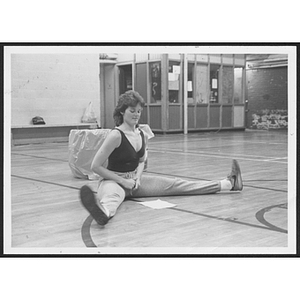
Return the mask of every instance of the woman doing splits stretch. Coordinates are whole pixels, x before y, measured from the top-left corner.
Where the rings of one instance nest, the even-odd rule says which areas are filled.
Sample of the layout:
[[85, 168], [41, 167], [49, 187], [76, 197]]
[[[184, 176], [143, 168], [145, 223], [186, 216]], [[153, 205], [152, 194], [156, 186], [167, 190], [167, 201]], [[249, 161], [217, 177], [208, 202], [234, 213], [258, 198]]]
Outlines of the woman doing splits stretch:
[[[119, 97], [118, 103], [113, 115], [116, 126], [108, 135], [93, 159], [92, 166], [92, 170], [102, 177], [98, 186], [97, 197], [88, 185], [84, 185], [80, 190], [80, 196], [82, 204], [86, 208], [97, 223], [104, 226], [116, 213], [118, 208], [126, 197], [153, 197], [187, 195], [198, 195], [211, 194], [223, 191], [241, 191], [243, 187], [242, 179], [239, 165], [236, 160], [233, 160], [231, 173], [228, 177], [220, 181], [211, 181], [205, 182], [184, 180], [179, 178], [171, 178], [154, 175], [143, 174], [144, 166], [147, 156], [147, 136], [139, 129], [138, 124], [144, 104], [143, 98], [136, 91], [128, 91]], [[108, 159], [108, 164], [105, 168], [105, 164]]]

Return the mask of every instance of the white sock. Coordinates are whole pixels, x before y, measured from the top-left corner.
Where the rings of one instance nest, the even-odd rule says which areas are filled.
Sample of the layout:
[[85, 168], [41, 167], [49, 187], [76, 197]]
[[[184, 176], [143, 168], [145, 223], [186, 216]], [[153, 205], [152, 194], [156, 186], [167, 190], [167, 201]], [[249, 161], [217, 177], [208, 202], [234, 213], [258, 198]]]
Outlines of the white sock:
[[226, 178], [226, 179], [221, 180], [220, 183], [221, 187], [221, 191], [224, 190], [230, 191], [232, 189], [232, 185], [230, 180]]
[[108, 218], [110, 216], [110, 212], [109, 211], [106, 207], [102, 205], [100, 201], [98, 199], [99, 202], [98, 203], [100, 204], [101, 208], [99, 209], [103, 208], [102, 209], [107, 216]]
[[102, 207], [104, 211], [107, 216], [108, 217], [109, 217], [110, 213], [108, 209], [102, 205]]

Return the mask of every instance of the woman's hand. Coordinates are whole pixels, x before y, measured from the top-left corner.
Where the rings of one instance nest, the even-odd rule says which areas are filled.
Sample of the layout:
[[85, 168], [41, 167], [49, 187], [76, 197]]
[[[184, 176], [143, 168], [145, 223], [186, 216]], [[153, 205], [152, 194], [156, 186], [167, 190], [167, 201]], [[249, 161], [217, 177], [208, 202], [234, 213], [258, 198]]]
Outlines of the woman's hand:
[[126, 189], [130, 190], [134, 189], [136, 184], [136, 180], [134, 179], [123, 179], [121, 183], [122, 186]]
[[141, 183], [140, 180], [140, 178], [136, 178], [135, 181], [135, 185], [133, 189], [133, 190], [137, 190], [139, 187]]

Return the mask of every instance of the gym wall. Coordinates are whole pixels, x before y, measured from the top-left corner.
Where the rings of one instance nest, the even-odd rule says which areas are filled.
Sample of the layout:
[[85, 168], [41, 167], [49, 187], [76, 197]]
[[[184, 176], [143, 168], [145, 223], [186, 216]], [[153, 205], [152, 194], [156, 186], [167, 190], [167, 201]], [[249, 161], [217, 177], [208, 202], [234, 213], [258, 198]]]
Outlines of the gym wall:
[[274, 129], [287, 128], [288, 121], [287, 116], [288, 99], [287, 86], [287, 67], [275, 67], [273, 68], [264, 68], [249, 70], [246, 71], [247, 88], [246, 91], [247, 95], [246, 98], [249, 102], [247, 118], [247, 127], [258, 129]]
[[12, 126], [31, 125], [31, 119], [35, 116], [42, 116], [48, 125], [81, 123], [81, 119], [88, 104], [92, 102], [96, 114], [98, 119], [98, 124], [100, 124], [100, 93], [99, 70], [99, 54], [11, 54], [11, 110]]

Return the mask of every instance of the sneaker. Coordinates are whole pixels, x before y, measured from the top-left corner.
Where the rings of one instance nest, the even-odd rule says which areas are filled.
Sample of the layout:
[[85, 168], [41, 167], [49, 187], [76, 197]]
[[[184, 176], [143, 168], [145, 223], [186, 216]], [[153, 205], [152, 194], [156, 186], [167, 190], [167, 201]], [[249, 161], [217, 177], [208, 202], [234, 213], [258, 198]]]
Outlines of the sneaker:
[[231, 182], [232, 183], [232, 187], [231, 191], [240, 191], [243, 189], [243, 185], [240, 168], [238, 162], [235, 160], [233, 160], [232, 164], [232, 168], [231, 173], [228, 177], [228, 178]]
[[89, 186], [85, 185], [80, 189], [80, 195], [81, 201], [83, 205], [88, 211], [94, 219], [99, 225], [104, 225], [108, 222], [109, 218], [104, 211], [104, 207], [103, 209], [100, 204], [98, 205], [97, 205], [95, 196], [93, 192]]

